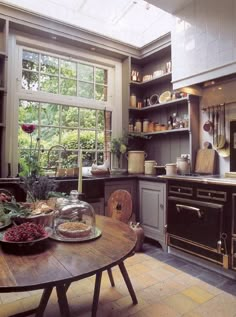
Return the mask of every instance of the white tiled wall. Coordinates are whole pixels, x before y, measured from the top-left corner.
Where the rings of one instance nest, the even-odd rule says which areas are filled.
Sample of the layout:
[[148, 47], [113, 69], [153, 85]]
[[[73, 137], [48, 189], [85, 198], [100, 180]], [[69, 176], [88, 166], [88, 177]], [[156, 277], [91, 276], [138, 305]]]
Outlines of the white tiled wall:
[[172, 77], [175, 89], [208, 80], [214, 78], [223, 76], [230, 73], [236, 72], [236, 0], [193, 0], [192, 3], [177, 13], [175, 20], [175, 24], [172, 31], [172, 54], [173, 72]]

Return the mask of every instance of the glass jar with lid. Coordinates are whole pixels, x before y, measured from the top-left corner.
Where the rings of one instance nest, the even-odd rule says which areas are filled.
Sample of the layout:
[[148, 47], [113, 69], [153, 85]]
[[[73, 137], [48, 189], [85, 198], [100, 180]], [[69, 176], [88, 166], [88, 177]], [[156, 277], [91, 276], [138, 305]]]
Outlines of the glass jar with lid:
[[97, 236], [95, 213], [93, 208], [88, 202], [82, 201], [78, 199], [79, 194], [77, 190], [72, 190], [68, 199], [63, 201], [63, 203], [58, 207], [59, 212], [55, 220], [54, 228], [55, 234], [59, 239], [64, 241], [68, 240], [70, 241], [74, 239], [77, 241], [80, 240], [88, 240], [93, 238]]
[[142, 124], [140, 119], [136, 119], [135, 124], [135, 128], [136, 132], [142, 132]]
[[143, 132], [146, 133], [148, 132], [149, 120], [150, 119], [144, 119], [143, 122]]

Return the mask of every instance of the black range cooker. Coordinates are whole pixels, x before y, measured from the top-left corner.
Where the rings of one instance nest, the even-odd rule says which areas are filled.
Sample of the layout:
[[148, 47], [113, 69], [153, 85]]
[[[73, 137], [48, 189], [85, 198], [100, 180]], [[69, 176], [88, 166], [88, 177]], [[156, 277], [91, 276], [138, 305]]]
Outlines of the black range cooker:
[[172, 247], [221, 265], [226, 268], [232, 266], [232, 242], [232, 204], [233, 190], [231, 186], [226, 186], [219, 184], [210, 183], [202, 177], [197, 177], [191, 182], [192, 177], [183, 177], [175, 180], [170, 178], [168, 181], [167, 237], [168, 245]]

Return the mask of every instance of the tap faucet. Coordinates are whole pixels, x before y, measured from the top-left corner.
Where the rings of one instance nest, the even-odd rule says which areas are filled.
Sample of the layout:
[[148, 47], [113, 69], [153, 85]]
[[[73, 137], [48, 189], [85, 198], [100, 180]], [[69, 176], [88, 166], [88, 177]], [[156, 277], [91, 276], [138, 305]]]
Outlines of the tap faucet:
[[61, 164], [62, 160], [59, 158], [60, 159], [56, 162], [58, 162], [58, 166], [53, 167], [51, 166], [52, 164], [50, 162], [50, 155], [52, 150], [55, 149], [59, 149], [59, 148], [63, 150], [63, 152], [65, 152], [66, 154], [67, 150], [66, 147], [62, 145], [58, 145], [60, 144], [56, 145], [53, 145], [53, 146], [49, 148], [47, 158], [47, 164], [48, 164], [47, 168], [51, 168], [49, 169], [55, 168], [55, 170], [56, 172], [57, 168], [61, 168]]

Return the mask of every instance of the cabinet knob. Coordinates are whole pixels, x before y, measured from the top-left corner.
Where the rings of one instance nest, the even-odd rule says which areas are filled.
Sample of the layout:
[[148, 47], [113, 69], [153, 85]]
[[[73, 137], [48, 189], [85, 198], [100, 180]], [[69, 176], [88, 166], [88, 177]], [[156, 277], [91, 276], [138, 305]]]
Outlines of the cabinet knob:
[[164, 205], [162, 204], [160, 204], [160, 208], [164, 209]]

